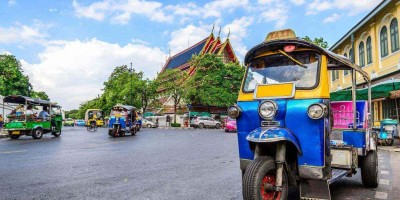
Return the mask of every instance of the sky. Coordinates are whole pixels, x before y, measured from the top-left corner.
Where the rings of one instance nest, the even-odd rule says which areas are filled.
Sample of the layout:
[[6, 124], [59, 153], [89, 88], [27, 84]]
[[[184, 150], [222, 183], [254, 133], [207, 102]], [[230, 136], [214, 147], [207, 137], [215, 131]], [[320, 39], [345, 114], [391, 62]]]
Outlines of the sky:
[[54, 102], [58, 102], [66, 110], [77, 109], [82, 102], [95, 98], [102, 93], [103, 84], [116, 66], [131, 64], [136, 71], [143, 71], [146, 78], [154, 78], [161, 69], [170, 54], [173, 55], [209, 36], [214, 25], [214, 35], [220, 35], [224, 41], [230, 31], [229, 38], [236, 54], [242, 62], [247, 50], [262, 42], [268, 33], [274, 30], [289, 28], [293, 29], [298, 37], [323, 37], [331, 46], [383, 0], [191, 0], [164, 1], [160, 0], [17, 0], [0, 0], [0, 53], [13, 54], [20, 61], [25, 74], [29, 76], [34, 90], [45, 91]]

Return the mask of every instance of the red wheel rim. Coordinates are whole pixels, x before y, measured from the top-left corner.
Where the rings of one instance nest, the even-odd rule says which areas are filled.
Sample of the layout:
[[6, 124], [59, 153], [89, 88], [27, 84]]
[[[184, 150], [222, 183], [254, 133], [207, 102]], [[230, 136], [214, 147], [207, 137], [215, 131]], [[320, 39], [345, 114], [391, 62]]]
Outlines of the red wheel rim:
[[280, 199], [281, 197], [281, 192], [267, 192], [265, 186], [265, 184], [271, 184], [275, 188], [276, 180], [274, 175], [265, 175], [262, 181], [261, 188], [261, 196], [263, 200], [273, 200]]

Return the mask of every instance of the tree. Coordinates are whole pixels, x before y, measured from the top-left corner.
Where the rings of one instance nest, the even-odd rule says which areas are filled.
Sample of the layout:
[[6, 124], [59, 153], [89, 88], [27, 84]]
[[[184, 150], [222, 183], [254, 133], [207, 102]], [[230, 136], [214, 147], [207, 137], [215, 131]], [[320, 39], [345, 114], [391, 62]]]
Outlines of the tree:
[[306, 36], [303, 38], [302, 39], [306, 41], [311, 42], [323, 48], [327, 49], [329, 46], [326, 40], [325, 42], [324, 40], [322, 37], [318, 38], [314, 38], [314, 39], [313, 41], [310, 37]]
[[14, 57], [16, 56], [3, 54], [0, 57], [0, 94], [5, 96], [12, 95], [20, 95], [29, 96], [30, 90], [31, 90], [28, 76], [23, 75], [23, 71], [20, 62]]
[[[106, 82], [104, 84], [103, 94], [99, 95], [98, 97], [88, 101], [81, 103], [78, 111], [76, 115], [83, 118], [85, 113], [87, 109], [94, 109], [92, 108], [102, 109], [105, 114], [109, 114], [110, 109], [117, 104], [122, 104], [136, 106], [134, 107], [138, 108], [142, 107], [142, 88], [144, 84], [143, 81], [143, 72], [135, 72], [135, 70], [130, 71], [126, 65], [121, 66], [117, 66], [113, 71]], [[132, 86], [131, 83], [131, 78], [132, 80]]]
[[176, 123], [176, 115], [177, 107], [181, 102], [182, 98], [185, 94], [185, 87], [182, 85], [184, 84], [187, 77], [187, 73], [182, 71], [178, 69], [169, 69], [159, 74], [155, 81], [154, 86], [160, 91], [161, 91], [168, 96], [169, 96], [173, 99], [174, 103], [174, 123]]
[[241, 83], [245, 70], [244, 68], [237, 63], [224, 63], [218, 55], [212, 54], [207, 54], [203, 55], [195, 56], [192, 59], [192, 66], [196, 67], [196, 71], [193, 76], [189, 77], [186, 84], [187, 91], [186, 94], [186, 100], [190, 103], [196, 103], [206, 105], [220, 106], [223, 107], [229, 106], [236, 102]]
[[143, 111], [144, 114], [150, 102], [150, 101], [154, 100], [157, 94], [157, 90], [155, 82], [148, 79], [144, 80], [142, 80], [141, 83], [140, 87], [138, 88], [139, 94], [140, 92], [141, 103]]
[[30, 96], [34, 98], [39, 98], [43, 100], [46, 100], [50, 101], [50, 99], [46, 93], [42, 91], [38, 92], [34, 91], [32, 91]]

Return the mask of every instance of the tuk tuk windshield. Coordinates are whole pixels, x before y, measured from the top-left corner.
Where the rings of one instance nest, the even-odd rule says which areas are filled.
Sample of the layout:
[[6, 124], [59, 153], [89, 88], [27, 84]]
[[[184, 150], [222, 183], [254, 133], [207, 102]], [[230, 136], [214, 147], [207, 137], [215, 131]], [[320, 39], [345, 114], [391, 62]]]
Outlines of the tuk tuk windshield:
[[[257, 84], [273, 84], [289, 82], [294, 82], [297, 89], [311, 89], [317, 86], [318, 74], [318, 68], [320, 60], [320, 56], [318, 53], [311, 51], [301, 51], [288, 53], [288, 56], [279, 53], [263, 57], [250, 63], [247, 70], [246, 77], [243, 88], [243, 92], [253, 92]], [[294, 59], [304, 65], [302, 67], [292, 60]]]

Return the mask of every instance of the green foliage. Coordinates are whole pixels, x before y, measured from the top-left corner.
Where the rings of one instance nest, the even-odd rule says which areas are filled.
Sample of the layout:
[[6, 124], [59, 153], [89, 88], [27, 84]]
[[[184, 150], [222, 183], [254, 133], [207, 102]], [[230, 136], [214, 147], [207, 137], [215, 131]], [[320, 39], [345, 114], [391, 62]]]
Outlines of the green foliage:
[[171, 123], [171, 127], [181, 127], [181, 124], [179, 123]]
[[324, 39], [322, 37], [318, 38], [314, 38], [314, 39], [313, 41], [310, 37], [306, 36], [303, 38], [302, 39], [307, 41], [310, 42], [311, 42], [323, 48], [327, 49], [329, 46], [326, 40], [325, 42]]
[[[73, 109], [75, 110], [66, 111], [65, 114], [66, 119], [67, 118], [78, 119], [77, 115], [78, 111], [79, 110]], [[81, 119], [84, 117], [80, 118]]]
[[28, 96], [30, 91], [29, 87], [30, 85], [28, 76], [23, 75], [23, 71], [20, 62], [12, 55], [8, 55], [2, 54], [0, 57], [0, 94], [5, 96], [12, 95], [21, 95]]
[[108, 115], [112, 107], [118, 104], [130, 105], [134, 106], [139, 109], [142, 108], [146, 109], [149, 101], [153, 100], [156, 94], [156, 90], [153, 82], [147, 79], [143, 79], [143, 72], [135, 72], [135, 70], [130, 71], [126, 65], [121, 66], [117, 66], [111, 74], [108, 79], [104, 84], [103, 94], [99, 95], [97, 98], [81, 103], [78, 111], [76, 114], [76, 118], [84, 118], [85, 113], [87, 109], [102, 109], [106, 116]]
[[46, 93], [42, 91], [38, 92], [33, 91], [33, 89], [29, 81], [29, 77], [24, 75], [23, 74], [23, 70], [21, 66], [21, 63], [17, 60], [15, 56], [11, 55], [1, 54], [0, 57], [0, 94], [4, 96], [13, 95], [18, 95], [29, 96], [35, 98], [39, 98], [45, 100], [51, 100]]
[[49, 101], [50, 99], [46, 93], [42, 91], [38, 92], [32, 91], [30, 96], [33, 98], [39, 98], [43, 100], [47, 100]]
[[207, 55], [194, 56], [192, 59], [192, 65], [196, 67], [196, 73], [187, 80], [186, 85], [187, 90], [186, 93], [185, 98], [188, 103], [194, 103], [206, 105], [223, 106], [229, 106], [236, 102], [241, 83], [245, 70], [243, 67], [236, 63], [224, 63], [220, 57], [214, 54], [205, 54]]

